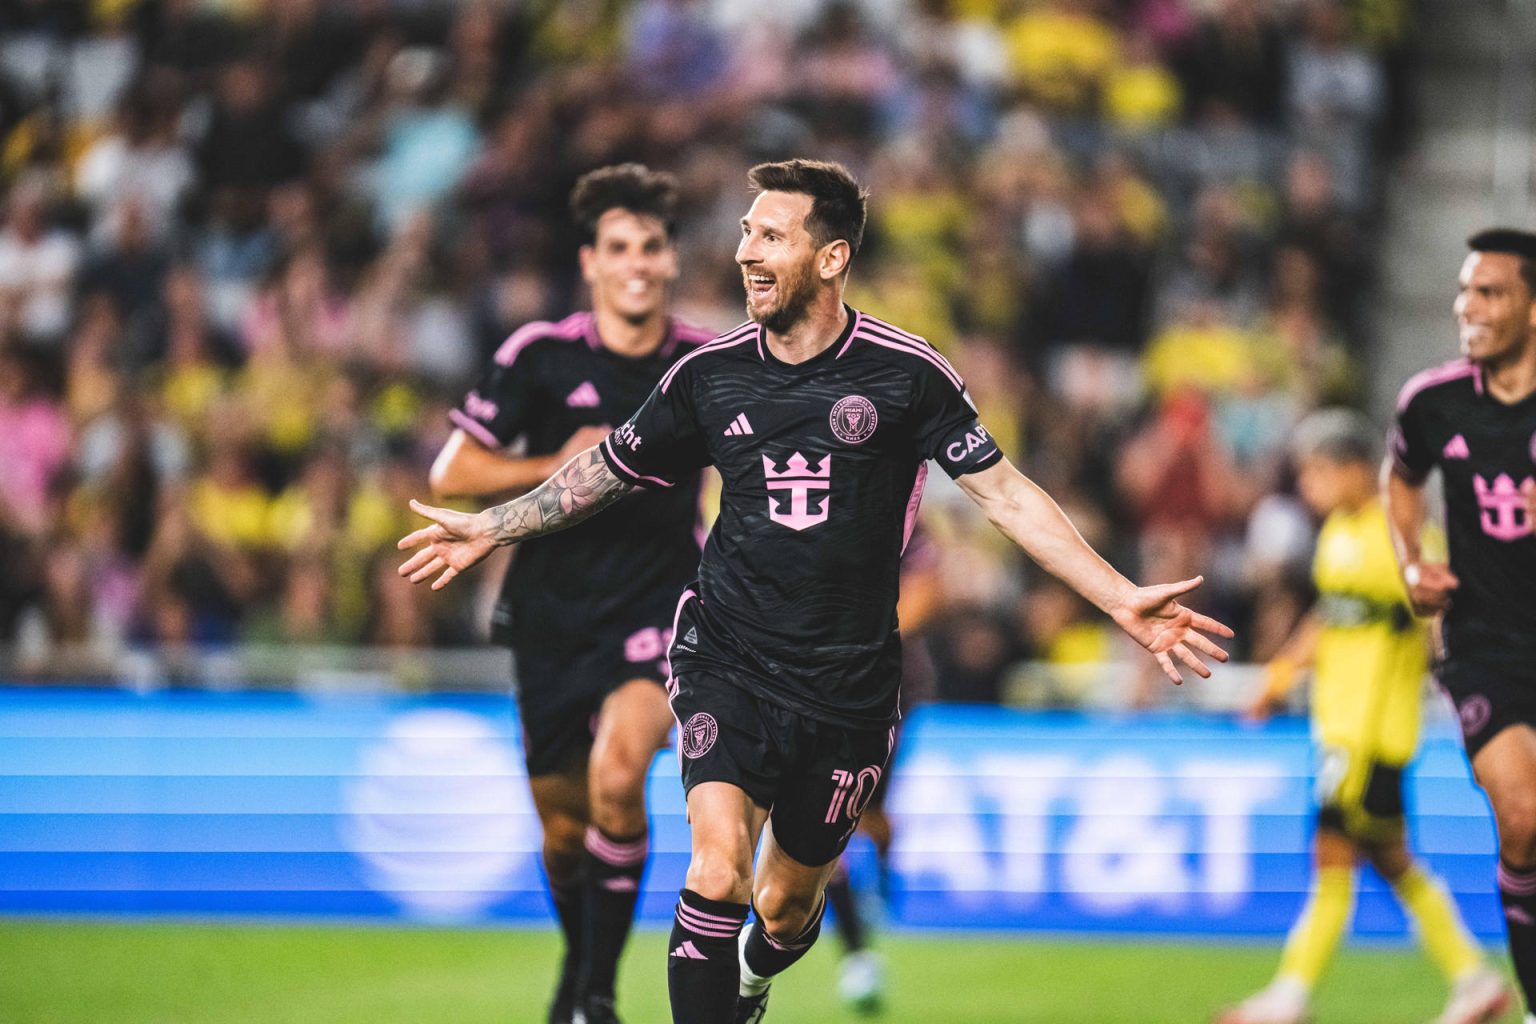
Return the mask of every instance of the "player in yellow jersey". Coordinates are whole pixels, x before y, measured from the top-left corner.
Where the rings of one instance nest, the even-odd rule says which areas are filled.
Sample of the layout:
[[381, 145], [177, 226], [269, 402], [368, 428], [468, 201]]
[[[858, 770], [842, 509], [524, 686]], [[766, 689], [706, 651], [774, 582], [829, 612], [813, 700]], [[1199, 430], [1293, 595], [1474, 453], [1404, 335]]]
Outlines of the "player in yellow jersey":
[[1391, 886], [1430, 957], [1451, 984], [1451, 995], [1436, 1024], [1474, 1024], [1493, 1020], [1511, 1007], [1513, 997], [1499, 974], [1487, 965], [1441, 882], [1412, 857], [1406, 843], [1402, 779], [1418, 745], [1423, 681], [1428, 670], [1427, 628], [1412, 616], [1397, 568], [1384, 511], [1377, 494], [1377, 432], [1366, 417], [1351, 410], [1329, 409], [1312, 414], [1296, 430], [1294, 449], [1300, 495], [1312, 510], [1326, 517], [1317, 541], [1313, 572], [1319, 600], [1268, 667], [1265, 686], [1250, 712], [1254, 718], [1266, 718], [1283, 700], [1304, 669], [1312, 669], [1312, 728], [1320, 757], [1317, 778], [1319, 809], [1314, 846], [1316, 873], [1308, 904], [1290, 932], [1275, 979], [1265, 989], [1218, 1016], [1219, 1024], [1296, 1024], [1308, 1018], [1311, 992], [1337, 946], [1353, 912], [1357, 864], [1364, 858]]

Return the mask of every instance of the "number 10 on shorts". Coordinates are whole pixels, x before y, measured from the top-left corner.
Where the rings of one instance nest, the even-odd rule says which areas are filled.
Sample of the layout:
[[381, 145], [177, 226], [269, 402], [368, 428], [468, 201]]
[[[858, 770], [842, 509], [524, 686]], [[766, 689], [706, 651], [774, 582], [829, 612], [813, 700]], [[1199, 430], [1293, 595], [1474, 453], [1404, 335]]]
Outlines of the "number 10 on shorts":
[[832, 774], [834, 790], [825, 819], [826, 824], [835, 823], [844, 814], [850, 822], [856, 822], [869, 802], [878, 786], [881, 775], [881, 767], [869, 766], [856, 773], [836, 769]]

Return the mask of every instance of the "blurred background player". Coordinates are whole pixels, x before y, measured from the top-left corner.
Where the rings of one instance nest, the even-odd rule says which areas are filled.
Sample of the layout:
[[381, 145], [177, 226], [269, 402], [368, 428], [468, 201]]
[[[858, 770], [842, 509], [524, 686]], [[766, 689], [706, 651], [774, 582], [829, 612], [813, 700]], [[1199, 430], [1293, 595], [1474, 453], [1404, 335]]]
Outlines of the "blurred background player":
[[1294, 450], [1300, 496], [1315, 513], [1326, 517], [1318, 538], [1314, 566], [1318, 601], [1270, 663], [1265, 684], [1249, 714], [1261, 720], [1281, 705], [1301, 672], [1312, 669], [1312, 725], [1319, 755], [1317, 788], [1320, 805], [1314, 842], [1316, 874], [1310, 899], [1289, 936], [1276, 977], [1269, 986], [1219, 1017], [1220, 1024], [1296, 1024], [1309, 1018], [1310, 994], [1333, 954], [1354, 910], [1357, 862], [1364, 857], [1391, 886], [1431, 959], [1452, 984], [1451, 997], [1436, 1024], [1468, 1024], [1491, 1020], [1507, 1010], [1513, 998], [1499, 975], [1487, 966], [1442, 883], [1412, 857], [1406, 843], [1402, 773], [1417, 750], [1428, 649], [1427, 631], [1414, 619], [1394, 561], [1384, 508], [1377, 493], [1377, 433], [1365, 415], [1338, 407], [1315, 412], [1298, 426]]
[[[934, 698], [934, 667], [924, 636], [940, 611], [942, 600], [937, 548], [921, 525], [916, 527], [901, 560], [901, 586], [897, 611], [902, 637], [902, 670], [900, 704], [903, 721], [913, 708]], [[884, 1007], [884, 961], [870, 946], [872, 923], [864, 910], [865, 894], [855, 889], [846, 856], [827, 884], [825, 892], [836, 932], [846, 951], [840, 969], [839, 994], [860, 1013], [877, 1013]], [[890, 857], [895, 829], [885, 807], [893, 772], [887, 771], [882, 777], [860, 819], [857, 831], [870, 839], [875, 853], [879, 900], [883, 909], [891, 904]], [[891, 762], [893, 768], [902, 730], [899, 722]]]
[[[677, 593], [696, 570], [699, 479], [695, 473], [670, 492], [647, 492], [629, 499], [626, 518], [601, 520], [524, 547], [506, 577], [493, 628], [513, 648], [530, 786], [544, 830], [544, 863], [567, 948], [549, 1018], [550, 1023], [613, 1021], [616, 966], [630, 929], [649, 847], [644, 785], [654, 753], [664, 745], [672, 720], [666, 703], [666, 647]], [[570, 198], [573, 216], [583, 235], [580, 271], [591, 292], [592, 309], [556, 323], [533, 322], [510, 335], [479, 384], [450, 415], [456, 427], [430, 471], [433, 490], [440, 496], [485, 497], [527, 491], [629, 416], [671, 365], [709, 337], [668, 316], [668, 290], [678, 271], [671, 235], [676, 199], [675, 179], [633, 163], [593, 171], [579, 180]], [[507, 453], [521, 439], [526, 453]]]
[[[1476, 778], [1492, 804], [1499, 842], [1498, 880], [1514, 966], [1526, 998], [1528, 1023], [1536, 1024], [1536, 722], [1536, 390], [1536, 233], [1492, 228], [1470, 237], [1455, 305], [1462, 358], [1412, 377], [1401, 392], [1383, 483], [1395, 549], [1414, 609], [1422, 614], [1441, 613], [1444, 650], [1438, 678], [1457, 707], [1464, 742]], [[1426, 517], [1425, 484], [1433, 468], [1441, 470], [1449, 547], [1448, 563], [1421, 549], [1418, 539]]]

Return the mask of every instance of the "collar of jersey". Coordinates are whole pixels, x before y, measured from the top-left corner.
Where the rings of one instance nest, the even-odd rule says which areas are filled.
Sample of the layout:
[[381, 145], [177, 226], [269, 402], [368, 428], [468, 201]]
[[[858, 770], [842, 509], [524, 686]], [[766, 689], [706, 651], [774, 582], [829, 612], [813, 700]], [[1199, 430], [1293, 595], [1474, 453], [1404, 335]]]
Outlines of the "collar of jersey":
[[757, 348], [764, 363], [794, 372], [806, 371], [836, 359], [841, 354], [857, 325], [860, 316], [858, 312], [844, 303], [847, 320], [844, 329], [836, 339], [825, 349], [809, 359], [799, 363], [787, 363], [775, 356], [770, 350], [766, 340], [766, 329], [759, 324], [757, 335]]

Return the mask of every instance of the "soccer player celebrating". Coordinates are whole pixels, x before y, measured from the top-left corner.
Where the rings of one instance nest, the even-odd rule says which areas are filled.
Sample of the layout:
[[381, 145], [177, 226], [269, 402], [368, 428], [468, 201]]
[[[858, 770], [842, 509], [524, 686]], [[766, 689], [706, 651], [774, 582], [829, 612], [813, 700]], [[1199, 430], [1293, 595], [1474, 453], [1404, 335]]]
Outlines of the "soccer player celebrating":
[[1303, 668], [1312, 667], [1312, 727], [1320, 747], [1318, 826], [1314, 841], [1316, 876], [1309, 902], [1288, 938], [1276, 978], [1269, 986], [1219, 1017], [1220, 1024], [1298, 1024], [1308, 1018], [1309, 997], [1348, 924], [1354, 904], [1356, 863], [1363, 855], [1391, 885], [1431, 958], [1452, 984], [1451, 997], [1437, 1024], [1469, 1024], [1490, 1020], [1508, 1010], [1512, 998], [1499, 974], [1487, 966], [1443, 886], [1413, 859], [1406, 845], [1402, 776], [1418, 744], [1422, 683], [1428, 667], [1427, 631], [1414, 618], [1398, 574], [1384, 509], [1377, 494], [1378, 436], [1367, 418], [1347, 409], [1315, 412], [1298, 426], [1293, 443], [1302, 500], [1326, 519], [1319, 534], [1313, 572], [1320, 600], [1269, 666], [1265, 687], [1250, 712], [1260, 720], [1281, 703]]
[[[1444, 650], [1438, 678], [1455, 704], [1475, 777], [1492, 804], [1499, 845], [1498, 880], [1514, 966], [1526, 999], [1528, 1024], [1536, 1024], [1536, 534], [1536, 233], [1492, 228], [1471, 237], [1455, 304], [1462, 358], [1411, 378], [1401, 393], [1383, 477], [1390, 526], [1402, 575], [1416, 612], [1442, 614]], [[1449, 564], [1428, 558], [1418, 543], [1426, 516], [1425, 483], [1437, 465], [1442, 472]]]
[[866, 221], [866, 192], [836, 164], [797, 160], [753, 167], [748, 180], [758, 194], [744, 218], [736, 259], [743, 272], [750, 321], [680, 360], [631, 419], [526, 496], [473, 515], [412, 504], [434, 523], [401, 539], [401, 549], [417, 548], [400, 573], [439, 589], [497, 547], [566, 527], [612, 504], [638, 485], [667, 492], [707, 463], [724, 478], [720, 514], [704, 550], [697, 582], [684, 590], [676, 610], [670, 689], [692, 837], [692, 854], [669, 942], [668, 979], [675, 1024], [727, 1024], [762, 1020], [772, 979], [804, 955], [820, 933], [824, 887], [888, 761], [896, 712], [900, 652], [895, 613], [901, 553], [913, 524], [929, 458], [937, 461], [1008, 537], [1103, 610], [1151, 653], [1175, 682], [1182, 663], [1204, 677], [1203, 655], [1221, 660], [1226, 654], [1200, 630], [1230, 636], [1227, 627], [1178, 603], [1200, 580], [1137, 589], [1091, 549], [1052, 500], [1008, 463], [978, 419], [957, 373], [924, 341], [844, 305], [841, 294]]
[[[644, 787], [651, 759], [665, 743], [672, 723], [665, 692], [667, 636], [678, 591], [697, 573], [698, 476], [679, 473], [675, 487], [644, 492], [624, 504], [626, 515], [593, 522], [519, 550], [496, 610], [496, 631], [514, 650], [530, 787], [544, 830], [543, 858], [567, 949], [549, 1019], [552, 1024], [613, 1022], [615, 973], [632, 921], [648, 847]], [[529, 490], [636, 410], [665, 372], [710, 336], [668, 318], [668, 288], [678, 272], [671, 236], [676, 187], [671, 177], [630, 164], [597, 170], [581, 178], [571, 195], [572, 214], [585, 239], [579, 257], [593, 308], [556, 323], [529, 323], [504, 342], [483, 379], [451, 415], [456, 428], [431, 469], [436, 494], [482, 497]], [[525, 454], [506, 451], [522, 438]]]

